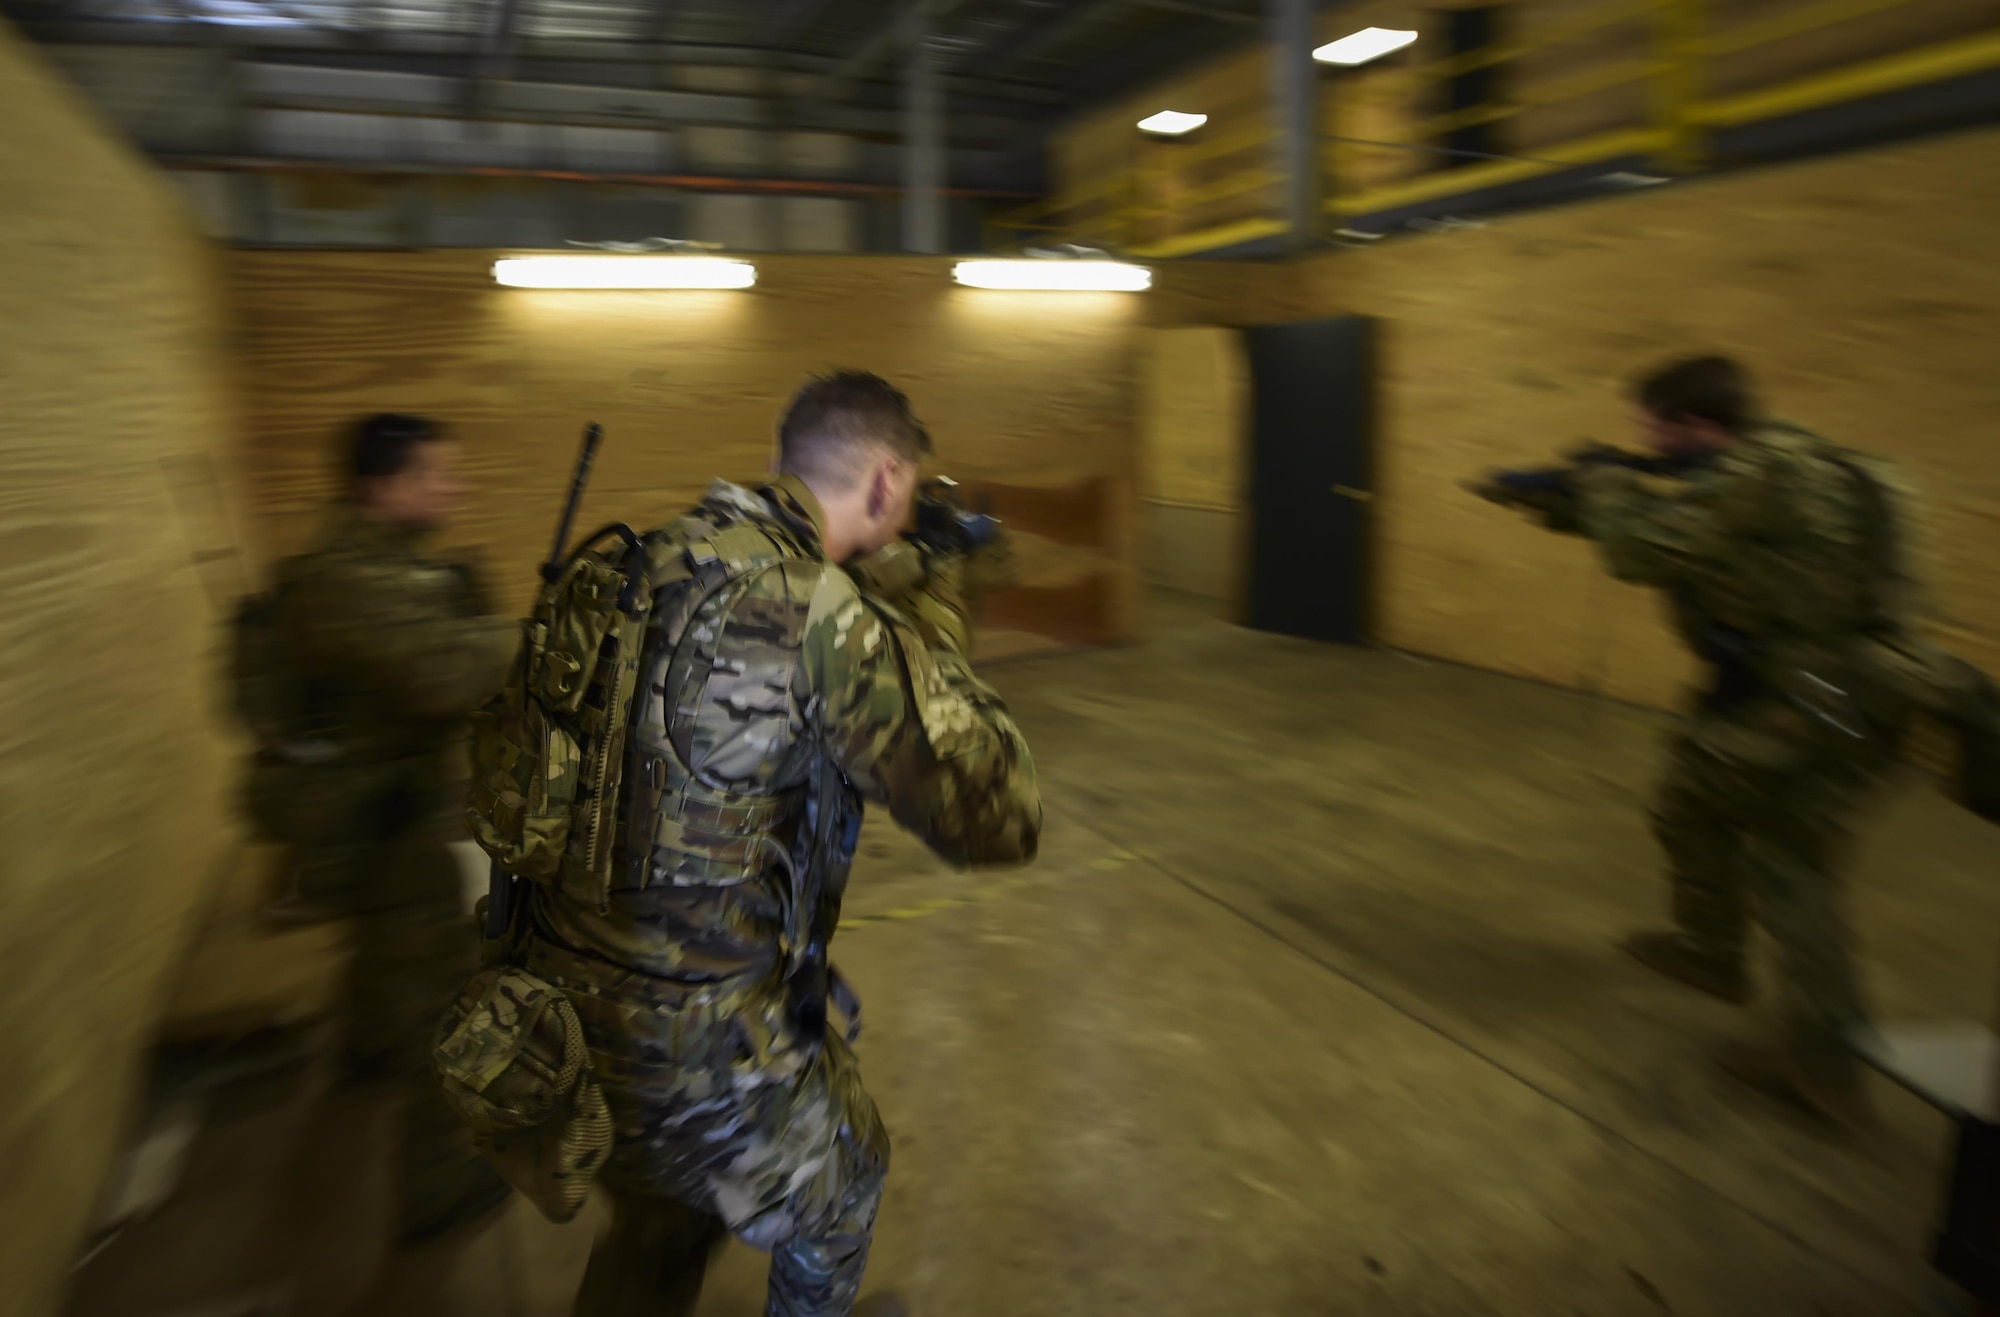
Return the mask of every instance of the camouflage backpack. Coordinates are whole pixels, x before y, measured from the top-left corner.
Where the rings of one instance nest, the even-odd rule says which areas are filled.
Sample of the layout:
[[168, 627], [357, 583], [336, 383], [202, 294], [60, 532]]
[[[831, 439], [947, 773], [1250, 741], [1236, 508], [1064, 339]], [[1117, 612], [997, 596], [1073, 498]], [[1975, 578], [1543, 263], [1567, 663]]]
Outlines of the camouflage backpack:
[[1918, 715], [1946, 733], [1945, 762], [1937, 766], [1942, 788], [1961, 806], [1989, 821], [2000, 822], [2000, 688], [1988, 673], [1926, 637], [1918, 627], [1932, 618], [1921, 580], [1923, 549], [1915, 540], [1922, 521], [1913, 512], [1914, 497], [1886, 465], [1842, 449], [1836, 458], [1852, 477], [1867, 530], [1861, 551], [1873, 568], [1872, 594], [1876, 602], [1874, 657], [1877, 670]]
[[[616, 826], [626, 783], [627, 736], [646, 633], [655, 624], [677, 634], [711, 594], [775, 553], [771, 538], [752, 521], [721, 518], [710, 526], [695, 525], [693, 542], [663, 531], [642, 538], [622, 524], [606, 525], [563, 560], [551, 564], [528, 618], [512, 675], [500, 696], [472, 717], [472, 772], [465, 819], [474, 838], [499, 869], [602, 911], [607, 905], [619, 849]], [[661, 600], [672, 617], [652, 616]]]

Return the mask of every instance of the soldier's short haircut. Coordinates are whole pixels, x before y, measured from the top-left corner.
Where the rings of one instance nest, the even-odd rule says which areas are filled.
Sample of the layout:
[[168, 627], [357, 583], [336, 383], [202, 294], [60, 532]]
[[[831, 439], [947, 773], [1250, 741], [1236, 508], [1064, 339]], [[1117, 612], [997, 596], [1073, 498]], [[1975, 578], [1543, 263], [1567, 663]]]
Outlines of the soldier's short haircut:
[[915, 465], [932, 452], [931, 436], [912, 413], [907, 395], [874, 373], [844, 369], [811, 378], [792, 399], [779, 425], [779, 471], [845, 489], [861, 476], [874, 455], [885, 450]]
[[350, 476], [354, 481], [395, 476], [408, 468], [418, 446], [443, 437], [443, 427], [432, 419], [410, 414], [382, 413], [365, 417], [354, 423], [351, 431]]
[[1644, 376], [1634, 385], [1633, 394], [1640, 407], [1667, 422], [1688, 418], [1710, 421], [1732, 434], [1741, 433], [1757, 419], [1757, 404], [1747, 371], [1736, 360], [1716, 354], [1678, 359]]

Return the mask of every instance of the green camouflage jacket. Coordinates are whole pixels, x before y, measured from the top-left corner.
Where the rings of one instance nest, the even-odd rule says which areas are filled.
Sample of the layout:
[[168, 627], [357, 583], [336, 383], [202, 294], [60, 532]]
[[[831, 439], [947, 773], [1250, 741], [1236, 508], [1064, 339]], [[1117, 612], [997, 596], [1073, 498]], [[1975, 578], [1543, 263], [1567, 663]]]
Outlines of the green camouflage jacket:
[[1697, 650], [1707, 627], [1726, 626], [1758, 641], [1834, 642], [1857, 633], [1894, 631], [1908, 625], [1921, 593], [1907, 551], [1904, 509], [1889, 504], [1895, 474], [1886, 464], [1838, 448], [1805, 429], [1773, 423], [1760, 428], [1686, 478], [1660, 478], [1611, 464], [1588, 468], [1578, 477], [1580, 530], [1598, 543], [1613, 573], [1621, 579], [1662, 588], [1672, 599], [1680, 627]]
[[1768, 422], [1690, 474], [1666, 479], [1612, 464], [1587, 467], [1576, 478], [1575, 528], [1598, 544], [1613, 573], [1622, 580], [1659, 587], [1666, 595], [1678, 630], [1694, 652], [1713, 666], [1701, 708], [1725, 718], [1772, 721], [1771, 742], [1825, 743], [1858, 753], [1877, 749], [1877, 736], [1902, 725], [1912, 699], [1928, 699], [1930, 654], [1913, 627], [1924, 597], [1911, 539], [1916, 529], [1911, 505], [1894, 469], [1792, 425]]
[[824, 558], [819, 504], [802, 482], [787, 477], [757, 492], [718, 481], [703, 502], [661, 533], [678, 544], [704, 540], [717, 526], [752, 524], [767, 538], [769, 558], [717, 592], [687, 622], [678, 647], [647, 641], [630, 733], [637, 761], [656, 756], [687, 766], [703, 792], [726, 800], [765, 830], [734, 849], [712, 815], [668, 809], [653, 831], [650, 880], [613, 887], [607, 911], [536, 888], [534, 919], [537, 937], [640, 974], [690, 983], [766, 983], [784, 955], [786, 872], [803, 817], [803, 799], [824, 754], [858, 796], [878, 805], [947, 860], [958, 865], [1017, 864], [1033, 858], [1041, 822], [1040, 799], [1029, 749], [1000, 698], [974, 675], [966, 656], [967, 635], [948, 580], [918, 589], [898, 605], [862, 592], [848, 573]]
[[420, 550], [420, 533], [380, 524], [345, 506], [337, 510], [332, 531], [323, 546], [287, 564], [280, 620], [288, 646], [298, 660], [349, 761], [363, 772], [398, 764], [400, 785], [429, 794], [446, 792], [463, 770], [450, 757], [460, 740], [463, 717], [498, 691], [514, 655], [519, 629], [509, 621], [487, 615], [477, 583], [465, 567], [428, 558]]

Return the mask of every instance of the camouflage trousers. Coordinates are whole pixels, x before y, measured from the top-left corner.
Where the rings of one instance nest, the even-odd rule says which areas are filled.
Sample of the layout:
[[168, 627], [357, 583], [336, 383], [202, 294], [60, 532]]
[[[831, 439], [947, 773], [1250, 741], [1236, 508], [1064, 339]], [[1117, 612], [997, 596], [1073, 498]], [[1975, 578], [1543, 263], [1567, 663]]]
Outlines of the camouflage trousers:
[[615, 1126], [615, 1146], [599, 1181], [614, 1209], [611, 1230], [594, 1248], [574, 1311], [578, 1317], [673, 1317], [693, 1311], [704, 1268], [728, 1234], [771, 1254], [768, 1317], [839, 1317], [850, 1312], [859, 1293], [888, 1162], [888, 1140], [848, 1045], [831, 1033], [817, 1046], [795, 1036], [775, 984], [726, 1001], [676, 1000], [646, 976], [584, 969], [570, 956], [537, 943], [528, 966], [565, 990], [581, 1018]]
[[1670, 862], [1673, 918], [1691, 950], [1726, 972], [1744, 971], [1750, 921], [1756, 918], [1777, 944], [1782, 985], [1781, 1020], [1786, 1047], [1806, 1078], [1836, 1087], [1854, 1083], [1859, 1073], [1843, 1036], [1867, 1017], [1850, 929], [1844, 914], [1844, 871], [1852, 849], [1851, 821], [1873, 798], [1889, 764], [1888, 751], [1873, 742], [1841, 744], [1817, 729], [1805, 727], [1785, 711], [1760, 708], [1732, 718], [1701, 714], [1675, 741], [1653, 811], [1654, 830]]
[[420, 1229], [449, 1217], [462, 1202], [498, 1183], [498, 1176], [474, 1153], [469, 1136], [442, 1096], [429, 1064], [433, 1034], [463, 981], [479, 968], [478, 936], [463, 908], [460, 871], [441, 834], [428, 829], [369, 850], [353, 881], [355, 928], [347, 989], [347, 1055], [351, 1068], [392, 1078], [400, 1090], [402, 1117], [396, 1177], [401, 1229]]

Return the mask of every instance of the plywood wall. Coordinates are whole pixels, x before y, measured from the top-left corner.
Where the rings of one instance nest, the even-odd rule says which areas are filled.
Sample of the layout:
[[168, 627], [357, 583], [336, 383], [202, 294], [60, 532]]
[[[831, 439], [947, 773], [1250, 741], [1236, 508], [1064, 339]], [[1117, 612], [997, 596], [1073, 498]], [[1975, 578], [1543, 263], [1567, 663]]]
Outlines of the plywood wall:
[[524, 603], [549, 537], [583, 423], [598, 420], [609, 435], [579, 524], [660, 522], [694, 500], [715, 476], [752, 479], [767, 470], [777, 414], [807, 374], [845, 365], [876, 370], [905, 387], [939, 443], [941, 469], [994, 498], [994, 510], [1017, 532], [1022, 583], [991, 601], [983, 643], [989, 655], [1128, 638], [1135, 632], [1138, 593], [1134, 415], [1139, 336], [1148, 323], [1226, 318], [1227, 297], [1246, 277], [1236, 269], [1181, 268], [1153, 294], [1031, 295], [957, 288], [945, 260], [891, 257], [774, 257], [761, 259], [758, 289], [740, 293], [540, 292], [497, 288], [490, 278], [491, 253], [238, 253], [232, 258], [261, 534], [275, 553], [306, 545], [332, 489], [340, 426], [367, 410], [414, 410], [443, 417], [465, 437], [474, 487], [466, 518], [451, 538], [486, 557], [509, 604]]
[[8, 619], [0, 659], [0, 822], [6, 858], [0, 869], [0, 998], [9, 1040], [0, 1053], [0, 1222], [0, 1313], [51, 1313], [128, 1115], [138, 1066], [202, 901], [238, 844], [227, 800], [232, 752], [216, 714], [214, 652], [222, 614], [241, 579], [233, 486], [236, 429], [222, 365], [225, 351], [216, 272], [172, 188], [106, 131], [11, 29], [0, 23], [0, 288], [6, 289], [0, 336], [0, 613]]
[[1355, 312], [1383, 317], [1385, 337], [1379, 488], [1379, 603], [1383, 638], [1391, 645], [1655, 703], [1667, 699], [1686, 666], [1649, 593], [1607, 582], [1588, 551], [1463, 494], [1458, 482], [1489, 467], [1534, 463], [1583, 437], [1628, 440], [1621, 387], [1632, 374], [1673, 353], [1713, 350], [1739, 354], [1761, 377], [1773, 409], [1849, 444], [1899, 459], [1926, 491], [1948, 640], [1987, 667], [2000, 668], [2000, 379], [2000, 270], [1990, 253], [2000, 222], [2000, 132], [1991, 130], [1677, 187], [1309, 260], [1258, 313], [1273, 320]]
[[1249, 405], [1248, 367], [1240, 333], [1228, 328], [1210, 326], [1157, 329], [1147, 337], [1138, 402], [1141, 436], [1140, 489], [1145, 532], [1142, 568], [1147, 582], [1224, 601], [1242, 594], [1243, 543], [1247, 520], [1245, 452]]

